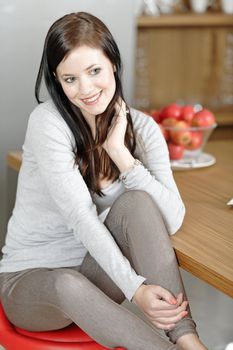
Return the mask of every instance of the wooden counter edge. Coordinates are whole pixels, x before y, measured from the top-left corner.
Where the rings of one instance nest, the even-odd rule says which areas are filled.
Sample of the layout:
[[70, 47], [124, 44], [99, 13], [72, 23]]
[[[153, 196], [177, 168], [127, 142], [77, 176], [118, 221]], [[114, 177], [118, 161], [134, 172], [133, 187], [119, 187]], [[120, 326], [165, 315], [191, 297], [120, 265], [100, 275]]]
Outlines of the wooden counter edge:
[[228, 280], [222, 276], [220, 276], [214, 271], [210, 269], [193, 259], [189, 256], [179, 250], [179, 247], [176, 241], [174, 235], [171, 239], [173, 247], [174, 248], [179, 265], [182, 268], [186, 271], [190, 273], [194, 276], [212, 286], [218, 290], [229, 296], [233, 298], [233, 282]]
[[14, 170], [19, 171], [21, 165], [22, 157], [22, 152], [19, 151], [15, 152], [12, 151], [7, 153], [7, 163], [8, 167], [9, 167]]

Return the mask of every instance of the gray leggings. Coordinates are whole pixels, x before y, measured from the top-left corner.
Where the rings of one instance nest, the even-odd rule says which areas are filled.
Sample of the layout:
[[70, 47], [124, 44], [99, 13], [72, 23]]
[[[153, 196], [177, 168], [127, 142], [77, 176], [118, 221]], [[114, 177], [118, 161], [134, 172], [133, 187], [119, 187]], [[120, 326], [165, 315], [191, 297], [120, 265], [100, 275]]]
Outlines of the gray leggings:
[[[99, 343], [110, 348], [121, 346], [131, 350], [163, 350], [179, 349], [175, 344], [180, 336], [189, 333], [196, 333], [196, 326], [191, 317], [190, 310], [188, 315], [179, 322], [173, 330], [166, 332], [167, 337], [162, 337], [155, 328], [130, 311], [121, 304], [125, 298], [121, 291], [106, 274], [91, 256], [87, 254], [81, 266], [68, 268], [35, 268], [17, 272], [1, 274], [1, 301], [7, 316], [12, 323], [22, 328], [33, 331], [53, 330], [63, 328], [74, 322]], [[176, 294], [184, 291], [174, 251], [170, 243], [169, 237], [159, 210], [149, 195], [142, 191], [128, 191], [123, 194], [115, 201], [104, 223], [112, 234], [123, 253], [128, 258], [136, 272], [147, 278], [146, 283], [160, 285]]]

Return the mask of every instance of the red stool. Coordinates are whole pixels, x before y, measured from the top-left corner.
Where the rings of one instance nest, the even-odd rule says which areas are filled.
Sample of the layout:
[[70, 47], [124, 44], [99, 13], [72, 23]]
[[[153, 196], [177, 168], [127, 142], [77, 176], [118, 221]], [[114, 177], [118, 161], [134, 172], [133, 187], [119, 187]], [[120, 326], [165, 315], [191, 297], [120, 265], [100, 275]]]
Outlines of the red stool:
[[[73, 324], [63, 329], [54, 331], [40, 332], [30, 332], [14, 326], [10, 323], [6, 317], [3, 309], [0, 303], [0, 344], [8, 350], [54, 350], [107, 350], [107, 348], [98, 344], [77, 326]], [[119, 347], [115, 350], [126, 350]]]

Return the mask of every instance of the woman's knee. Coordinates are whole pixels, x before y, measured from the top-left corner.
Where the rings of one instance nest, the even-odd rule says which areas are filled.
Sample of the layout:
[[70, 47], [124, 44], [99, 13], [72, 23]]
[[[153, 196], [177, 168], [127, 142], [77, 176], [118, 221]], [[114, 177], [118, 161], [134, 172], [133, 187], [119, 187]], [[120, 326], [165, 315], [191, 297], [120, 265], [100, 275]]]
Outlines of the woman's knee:
[[120, 196], [118, 197], [117, 201], [121, 202], [122, 201], [127, 204], [132, 204], [130, 205], [139, 204], [139, 205], [143, 203], [143, 201], [151, 201], [152, 199], [150, 195], [146, 192], [142, 190], [130, 190], [125, 192]]
[[167, 230], [163, 219], [159, 209], [151, 196], [144, 191], [136, 190], [126, 192], [118, 198], [111, 209], [105, 223], [108, 228], [111, 232], [123, 253], [130, 259], [129, 250], [132, 245], [132, 242], [137, 242], [140, 246], [145, 244], [146, 245], [154, 243], [154, 242], [165, 245], [169, 245], [170, 243]]
[[141, 223], [149, 220], [153, 217], [157, 221], [157, 225], [163, 225], [164, 227], [164, 222], [160, 211], [157, 205], [148, 193], [144, 191], [140, 190], [132, 190], [124, 193], [119, 197], [113, 205], [111, 209], [110, 215], [114, 222], [116, 222], [116, 217], [126, 217], [130, 220], [131, 219], [137, 222]]

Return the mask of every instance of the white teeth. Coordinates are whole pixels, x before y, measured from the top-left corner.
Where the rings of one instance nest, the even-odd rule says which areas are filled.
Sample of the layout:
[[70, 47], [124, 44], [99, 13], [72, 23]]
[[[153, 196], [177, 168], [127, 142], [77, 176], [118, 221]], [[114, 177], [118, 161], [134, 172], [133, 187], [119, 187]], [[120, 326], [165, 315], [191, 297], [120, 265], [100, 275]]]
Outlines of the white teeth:
[[96, 101], [96, 99], [97, 101], [100, 95], [100, 92], [99, 94], [94, 96], [91, 98], [87, 99], [83, 99], [83, 102], [86, 103], [91, 103]]

